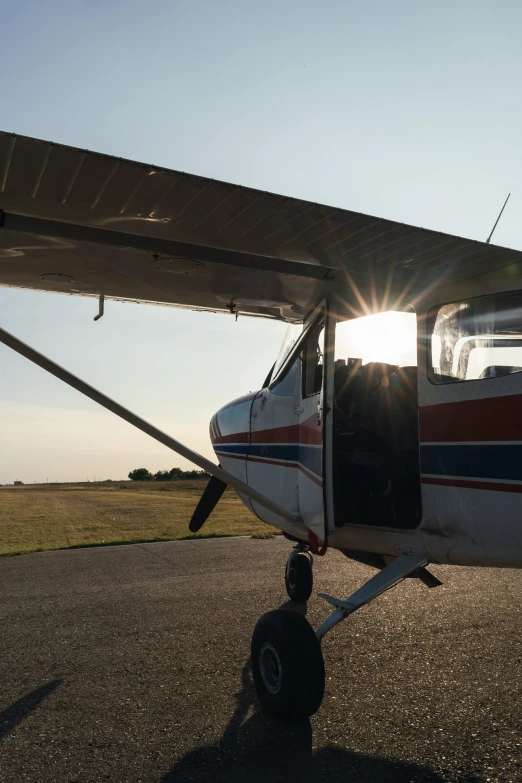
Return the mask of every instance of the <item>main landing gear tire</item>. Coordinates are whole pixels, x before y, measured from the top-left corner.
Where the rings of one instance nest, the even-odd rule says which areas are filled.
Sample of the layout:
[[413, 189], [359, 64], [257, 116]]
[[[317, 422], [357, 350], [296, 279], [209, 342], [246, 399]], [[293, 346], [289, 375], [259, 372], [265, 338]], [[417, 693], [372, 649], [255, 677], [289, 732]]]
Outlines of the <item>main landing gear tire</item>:
[[319, 708], [323, 699], [325, 684], [325, 669], [320, 643], [313, 629], [303, 616], [291, 610], [276, 610], [267, 613], [259, 619], [254, 630], [251, 646], [251, 655], [253, 679], [258, 698], [266, 712], [271, 715], [290, 722], [295, 722], [313, 715]]
[[290, 599], [296, 602], [306, 602], [310, 598], [313, 587], [313, 575], [311, 557], [305, 553], [292, 551], [285, 572], [285, 582], [287, 593]]

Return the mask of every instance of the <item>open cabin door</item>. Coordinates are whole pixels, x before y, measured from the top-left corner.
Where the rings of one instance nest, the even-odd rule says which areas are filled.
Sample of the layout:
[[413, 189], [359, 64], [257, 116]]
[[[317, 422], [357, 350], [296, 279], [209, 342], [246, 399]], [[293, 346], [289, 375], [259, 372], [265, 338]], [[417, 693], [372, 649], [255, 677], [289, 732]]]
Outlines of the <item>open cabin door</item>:
[[334, 352], [335, 324], [329, 314], [326, 302], [322, 302], [305, 324], [306, 337], [300, 355], [300, 383], [295, 413], [298, 421], [298, 431], [299, 447], [297, 480], [298, 486], [299, 512], [306, 526], [322, 541], [334, 530], [333, 516], [332, 471], [333, 360]]
[[333, 446], [335, 526], [360, 525], [392, 529], [413, 529], [420, 523], [422, 513], [419, 458], [416, 313], [388, 311], [337, 322], [335, 337]]
[[[332, 407], [333, 379], [333, 346], [334, 326], [324, 301], [301, 326], [290, 327], [268, 385], [252, 402], [250, 444], [247, 461], [247, 475], [249, 484], [290, 510], [299, 514], [305, 526], [322, 542], [334, 528], [332, 500]], [[277, 525], [278, 521], [275, 515], [253, 502], [252, 508], [259, 517], [269, 523]]]

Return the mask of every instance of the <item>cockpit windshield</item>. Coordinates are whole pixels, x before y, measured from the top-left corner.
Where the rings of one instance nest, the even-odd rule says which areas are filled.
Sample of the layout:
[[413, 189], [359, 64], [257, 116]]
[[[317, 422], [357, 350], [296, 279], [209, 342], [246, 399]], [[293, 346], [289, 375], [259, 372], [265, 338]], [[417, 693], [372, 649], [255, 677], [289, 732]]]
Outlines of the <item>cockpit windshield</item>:
[[302, 323], [298, 324], [292, 324], [288, 327], [275, 364], [271, 374], [271, 377], [275, 378], [281, 366], [288, 355], [299, 338], [303, 330], [304, 325]]

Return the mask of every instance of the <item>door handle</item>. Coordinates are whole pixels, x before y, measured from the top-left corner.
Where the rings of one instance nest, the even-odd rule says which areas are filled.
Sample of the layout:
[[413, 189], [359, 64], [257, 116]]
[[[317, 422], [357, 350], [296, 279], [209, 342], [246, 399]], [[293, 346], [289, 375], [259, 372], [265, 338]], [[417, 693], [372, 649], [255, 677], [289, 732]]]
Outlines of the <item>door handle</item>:
[[302, 407], [294, 407], [294, 414], [296, 415], [300, 415], [304, 412], [304, 408]]

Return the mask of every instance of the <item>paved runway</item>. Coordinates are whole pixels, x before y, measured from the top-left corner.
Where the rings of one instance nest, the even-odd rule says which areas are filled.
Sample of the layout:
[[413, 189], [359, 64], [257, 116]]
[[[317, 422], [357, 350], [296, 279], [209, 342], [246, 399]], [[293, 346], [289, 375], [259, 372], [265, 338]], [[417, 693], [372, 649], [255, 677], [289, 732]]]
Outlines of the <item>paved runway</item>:
[[[323, 642], [327, 674], [327, 691], [321, 710], [311, 721], [295, 726], [281, 724], [256, 711], [248, 664], [251, 631], [259, 615], [286, 602], [282, 571], [290, 545], [281, 538], [266, 541], [238, 538], [78, 550], [30, 555], [0, 561], [0, 780], [4, 783], [95, 783], [99, 781], [249, 783], [284, 781], [366, 783], [522, 781], [522, 717], [521, 572], [433, 567], [445, 587], [429, 590], [413, 579], [401, 584], [336, 628]], [[344, 597], [374, 572], [331, 553], [315, 563], [315, 589]], [[314, 625], [327, 615], [328, 605], [315, 597], [309, 602], [308, 616]]]

